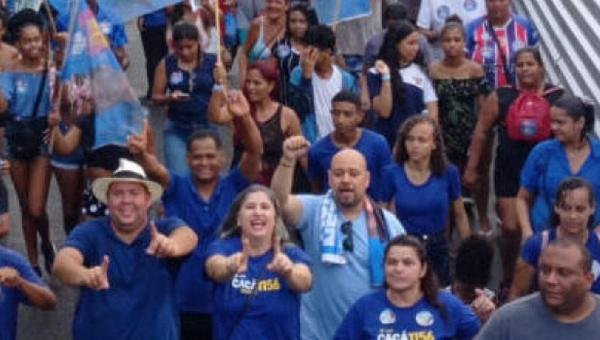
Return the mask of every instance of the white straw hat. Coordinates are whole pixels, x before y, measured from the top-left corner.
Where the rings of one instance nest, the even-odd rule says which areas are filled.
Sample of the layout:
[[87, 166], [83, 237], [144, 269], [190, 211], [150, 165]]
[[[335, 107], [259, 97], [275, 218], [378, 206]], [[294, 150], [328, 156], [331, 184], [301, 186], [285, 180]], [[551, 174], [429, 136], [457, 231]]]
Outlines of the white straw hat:
[[107, 192], [111, 184], [118, 182], [122, 182], [139, 183], [145, 186], [150, 194], [152, 203], [156, 201], [162, 196], [163, 190], [162, 186], [156, 182], [149, 180], [144, 170], [139, 164], [127, 159], [121, 158], [119, 161], [119, 166], [110, 177], [104, 177], [96, 179], [92, 184], [92, 191], [96, 198], [101, 202], [106, 204], [107, 200]]

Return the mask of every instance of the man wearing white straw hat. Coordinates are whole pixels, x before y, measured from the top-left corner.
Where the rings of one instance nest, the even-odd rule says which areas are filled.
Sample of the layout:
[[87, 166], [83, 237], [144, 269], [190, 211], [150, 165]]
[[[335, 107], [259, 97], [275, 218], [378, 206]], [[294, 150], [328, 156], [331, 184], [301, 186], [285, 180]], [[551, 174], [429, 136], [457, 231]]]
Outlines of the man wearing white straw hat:
[[188, 255], [197, 245], [197, 236], [182, 220], [172, 218], [153, 222], [148, 219], [148, 210], [152, 203], [162, 196], [162, 187], [157, 183], [149, 180], [139, 164], [122, 158], [120, 164], [111, 177], [99, 178], [92, 184], [93, 192], [99, 200], [107, 205], [111, 215], [80, 224], [70, 234], [55, 259], [54, 274], [66, 284], [82, 287], [73, 323], [73, 339], [177, 339], [179, 335], [178, 316], [173, 296], [175, 277], [181, 262], [178, 258]]

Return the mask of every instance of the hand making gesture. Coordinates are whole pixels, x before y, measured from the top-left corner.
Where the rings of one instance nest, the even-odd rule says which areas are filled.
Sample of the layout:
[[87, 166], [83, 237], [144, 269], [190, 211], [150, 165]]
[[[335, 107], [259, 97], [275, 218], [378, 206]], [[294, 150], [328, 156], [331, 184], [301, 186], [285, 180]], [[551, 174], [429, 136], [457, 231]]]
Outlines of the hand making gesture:
[[294, 264], [289, 258], [282, 250], [280, 237], [273, 237], [273, 258], [271, 262], [267, 265], [267, 269], [280, 275], [286, 278], [289, 276], [292, 271]]
[[105, 290], [110, 288], [108, 277], [108, 273], [109, 265], [110, 261], [108, 255], [105, 255], [100, 265], [89, 268], [85, 271], [80, 285], [82, 285], [97, 291], [101, 290]]
[[149, 230], [151, 235], [151, 240], [149, 245], [146, 249], [146, 254], [154, 256], [160, 258], [175, 257], [177, 253], [176, 249], [176, 245], [173, 241], [163, 234], [158, 230], [155, 223], [151, 221], [148, 225]]
[[233, 254], [227, 257], [227, 266], [228, 272], [234, 275], [246, 272], [248, 267], [249, 250], [250, 244], [249, 246], [249, 241], [247, 237], [242, 237], [242, 251]]

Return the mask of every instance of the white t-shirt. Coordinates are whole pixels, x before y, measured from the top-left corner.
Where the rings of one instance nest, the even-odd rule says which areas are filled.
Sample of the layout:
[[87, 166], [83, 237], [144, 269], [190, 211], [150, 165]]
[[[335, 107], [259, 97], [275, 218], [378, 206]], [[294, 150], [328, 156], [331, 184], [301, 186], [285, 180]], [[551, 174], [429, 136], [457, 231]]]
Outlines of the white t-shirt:
[[420, 66], [414, 63], [412, 63], [407, 67], [400, 69], [400, 74], [404, 83], [412, 85], [422, 90], [423, 92], [423, 99], [425, 104], [438, 101], [436, 93], [432, 83], [430, 79]]
[[338, 67], [334, 65], [333, 68], [333, 72], [330, 78], [326, 79], [321, 78], [314, 72], [311, 79], [312, 83], [316, 121], [318, 132], [318, 138], [322, 138], [334, 131], [333, 123], [330, 112], [331, 108], [331, 101], [334, 96], [342, 90], [342, 74]]
[[[452, 15], [457, 14], [463, 21], [463, 25], [466, 26], [473, 20], [487, 14], [485, 0], [422, 0], [417, 19], [417, 27], [425, 29], [439, 31], [444, 25], [447, 18]], [[434, 59], [439, 60], [443, 58], [443, 53], [439, 41], [430, 45], [430, 51]]]

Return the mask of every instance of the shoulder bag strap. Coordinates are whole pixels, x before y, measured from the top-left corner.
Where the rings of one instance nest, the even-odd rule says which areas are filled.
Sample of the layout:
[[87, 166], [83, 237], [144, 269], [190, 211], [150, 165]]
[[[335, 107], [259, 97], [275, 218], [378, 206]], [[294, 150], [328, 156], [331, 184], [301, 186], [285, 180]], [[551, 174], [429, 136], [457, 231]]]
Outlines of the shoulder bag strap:
[[492, 25], [489, 21], [486, 21], [486, 26], [489, 33], [492, 37], [498, 49], [502, 63], [503, 63], [503, 68], [507, 81], [512, 84], [513, 82], [511, 75], [508, 68], [508, 60], [500, 43], [494, 29]]
[[31, 112], [31, 117], [34, 118], [37, 116], [37, 112], [40, 104], [42, 95], [44, 91], [46, 81], [47, 77], [48, 71], [47, 67], [45, 67], [42, 76], [41, 81], [39, 85], [34, 104], [32, 114]]

